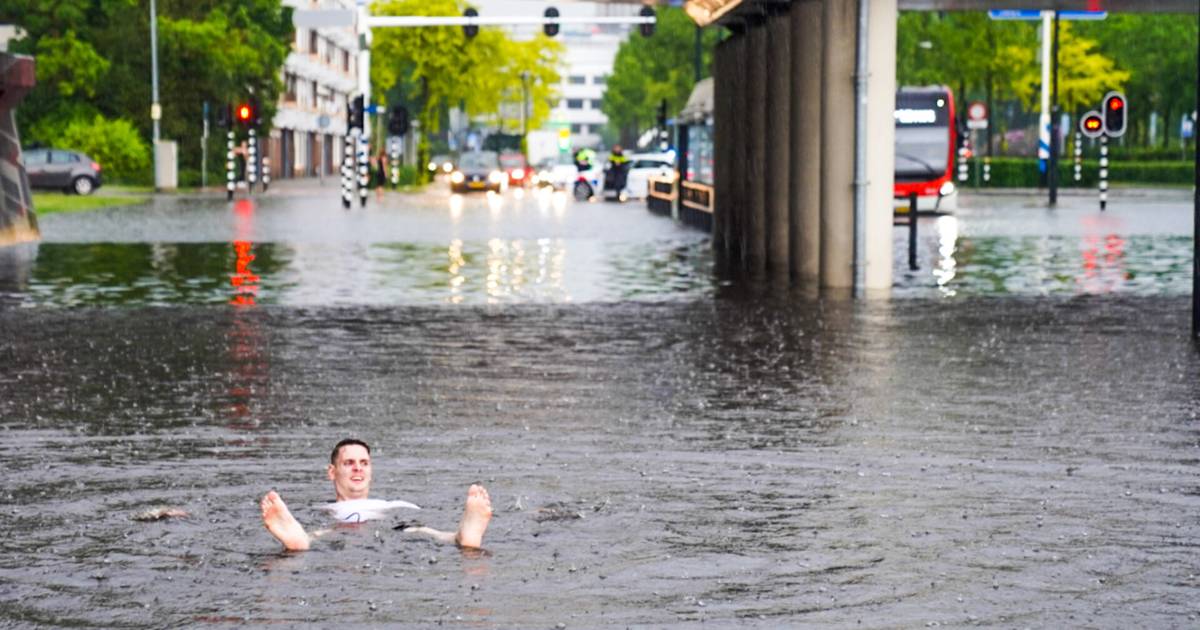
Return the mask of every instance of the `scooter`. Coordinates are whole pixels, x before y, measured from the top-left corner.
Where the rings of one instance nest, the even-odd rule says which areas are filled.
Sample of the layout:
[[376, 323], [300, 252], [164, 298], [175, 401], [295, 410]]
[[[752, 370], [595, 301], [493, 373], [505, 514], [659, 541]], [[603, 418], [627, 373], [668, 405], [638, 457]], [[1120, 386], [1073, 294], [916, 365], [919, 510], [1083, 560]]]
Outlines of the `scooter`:
[[599, 169], [593, 167], [586, 170], [582, 170], [578, 171], [577, 178], [573, 186], [573, 196], [578, 201], [586, 201], [593, 197], [602, 187], [601, 173]]

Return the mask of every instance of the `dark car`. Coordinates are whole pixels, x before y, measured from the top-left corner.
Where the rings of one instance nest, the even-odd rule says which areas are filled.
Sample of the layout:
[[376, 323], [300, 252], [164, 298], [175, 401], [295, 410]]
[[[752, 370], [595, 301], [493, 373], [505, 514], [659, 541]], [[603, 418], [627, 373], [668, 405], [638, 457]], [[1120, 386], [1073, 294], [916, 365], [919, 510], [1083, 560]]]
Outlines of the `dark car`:
[[526, 160], [524, 154], [517, 152], [500, 153], [499, 159], [502, 170], [505, 172], [509, 186], [519, 186], [523, 187], [529, 185], [533, 178], [533, 173]]
[[464, 153], [460, 158], [458, 168], [451, 173], [450, 182], [452, 192], [463, 192], [473, 190], [491, 190], [500, 193], [507, 185], [505, 174], [501, 169], [497, 153], [489, 151]]
[[21, 151], [31, 187], [46, 189], [56, 189], [83, 195], [90, 194], [101, 185], [101, 166], [88, 156], [80, 152], [57, 149], [35, 148]]

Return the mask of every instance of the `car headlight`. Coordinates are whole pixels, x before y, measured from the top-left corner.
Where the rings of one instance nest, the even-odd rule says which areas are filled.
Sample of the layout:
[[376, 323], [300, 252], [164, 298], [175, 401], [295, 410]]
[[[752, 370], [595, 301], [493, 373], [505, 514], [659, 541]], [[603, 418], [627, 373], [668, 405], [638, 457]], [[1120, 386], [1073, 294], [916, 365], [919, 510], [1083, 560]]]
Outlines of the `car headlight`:
[[450, 181], [455, 184], [461, 184], [465, 180], [463, 173], [459, 171], [454, 171], [450, 176]]
[[445, 162], [442, 166], [443, 170], [448, 173], [452, 171], [453, 170], [453, 166], [451, 162]]
[[512, 178], [519, 180], [524, 179], [525, 175], [525, 171], [521, 168], [515, 168], [512, 172]]
[[429, 162], [427, 166], [428, 170], [432, 171], [436, 171], [437, 167], [436, 163], [431, 161], [432, 162]]
[[504, 176], [502, 172], [498, 171], [492, 171], [489, 175], [488, 179], [490, 183], [497, 184], [502, 183]]
[[939, 190], [939, 195], [943, 196], [948, 196], [954, 193], [955, 189], [955, 185], [951, 182], [947, 181], [948, 182], [943, 183]]

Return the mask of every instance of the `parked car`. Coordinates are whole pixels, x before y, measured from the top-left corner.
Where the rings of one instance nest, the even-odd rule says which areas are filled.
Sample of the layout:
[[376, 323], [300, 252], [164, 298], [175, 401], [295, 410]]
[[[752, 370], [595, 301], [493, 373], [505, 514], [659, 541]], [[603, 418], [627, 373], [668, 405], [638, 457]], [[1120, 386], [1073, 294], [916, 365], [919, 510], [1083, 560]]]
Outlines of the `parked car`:
[[473, 190], [489, 190], [497, 192], [503, 191], [507, 186], [507, 179], [501, 168], [497, 153], [489, 151], [462, 154], [457, 169], [450, 174], [450, 184], [452, 192], [458, 193]]
[[23, 159], [31, 187], [46, 189], [56, 189], [83, 195], [92, 194], [101, 184], [101, 166], [90, 157], [80, 152], [49, 148], [34, 148], [22, 150]]
[[500, 164], [507, 177], [509, 186], [526, 186], [533, 180], [533, 173], [526, 160], [524, 155], [518, 152], [506, 152], [499, 155]]

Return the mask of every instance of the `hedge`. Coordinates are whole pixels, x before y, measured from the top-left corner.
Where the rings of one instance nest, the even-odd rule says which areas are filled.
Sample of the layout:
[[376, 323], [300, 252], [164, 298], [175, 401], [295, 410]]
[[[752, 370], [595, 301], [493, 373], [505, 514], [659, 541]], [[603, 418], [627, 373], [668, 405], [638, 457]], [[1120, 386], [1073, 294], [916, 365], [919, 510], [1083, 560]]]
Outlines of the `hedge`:
[[[1166, 161], [1132, 162], [1109, 158], [1109, 183], [1136, 184], [1193, 184], [1195, 179], [1195, 167], [1193, 161]], [[976, 177], [977, 169], [982, 169], [982, 158], [972, 160], [968, 188], [975, 186], [977, 180], [982, 187], [1001, 188], [1033, 188], [1043, 185], [1036, 158], [991, 158], [990, 183], [983, 185], [981, 176]], [[1074, 179], [1074, 161], [1069, 155], [1059, 163], [1059, 182], [1062, 187], [1095, 187], [1098, 182], [1098, 159], [1083, 160], [1082, 181], [1077, 184]]]

